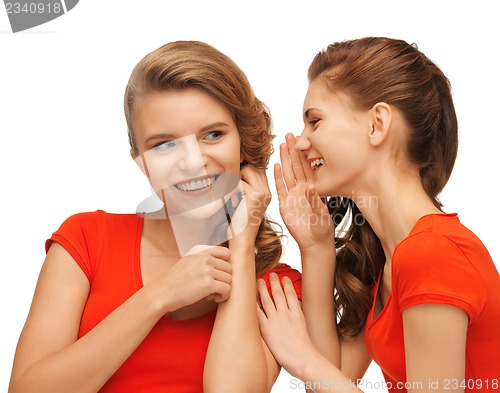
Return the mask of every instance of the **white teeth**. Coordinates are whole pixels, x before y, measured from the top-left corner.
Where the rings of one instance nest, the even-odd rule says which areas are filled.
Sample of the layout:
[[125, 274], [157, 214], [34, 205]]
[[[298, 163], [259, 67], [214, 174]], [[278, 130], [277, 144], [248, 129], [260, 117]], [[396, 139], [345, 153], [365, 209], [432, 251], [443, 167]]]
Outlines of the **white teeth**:
[[214, 181], [214, 177], [208, 177], [208, 178], [201, 180], [193, 181], [182, 183], [175, 185], [175, 187], [183, 191], [194, 191], [208, 187], [212, 185]]
[[311, 162], [310, 164], [312, 169], [314, 169], [324, 164], [324, 159], [316, 159], [312, 161]]

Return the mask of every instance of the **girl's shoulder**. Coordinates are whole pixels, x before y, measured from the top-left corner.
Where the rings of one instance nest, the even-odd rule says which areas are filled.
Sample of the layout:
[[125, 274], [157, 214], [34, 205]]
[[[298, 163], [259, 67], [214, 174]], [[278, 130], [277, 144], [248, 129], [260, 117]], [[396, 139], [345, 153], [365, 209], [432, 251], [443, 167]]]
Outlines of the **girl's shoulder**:
[[406, 238], [399, 243], [394, 252], [393, 259], [407, 259], [413, 256], [418, 255], [431, 258], [450, 256], [467, 259], [482, 257], [487, 250], [478, 237], [469, 229], [461, 223], [456, 213], [448, 214], [431, 214], [421, 217], [414, 226]]
[[125, 214], [109, 213], [103, 210], [98, 210], [91, 212], [82, 212], [74, 214], [64, 220], [57, 232], [63, 232], [70, 231], [68, 232], [80, 231], [84, 229], [87, 231], [99, 231], [104, 226], [108, 226], [114, 229], [126, 228], [128, 224], [135, 224], [141, 220], [141, 217], [135, 214]]
[[456, 305], [466, 311], [472, 321], [477, 318], [491, 294], [492, 288], [500, 288], [500, 282], [498, 272], [486, 248], [473, 232], [460, 223], [456, 214], [452, 215], [437, 215], [425, 216], [419, 220], [408, 236], [398, 246], [394, 252], [392, 260], [392, 288], [399, 302], [401, 309], [420, 303], [442, 303]]
[[303, 299], [302, 298], [302, 274], [298, 270], [293, 268], [287, 264], [283, 263], [278, 263], [275, 267], [264, 273], [261, 277], [266, 283], [268, 289], [270, 292], [270, 288], [269, 275], [273, 272], [277, 274], [280, 280], [286, 276], [290, 278], [293, 284], [296, 293], [299, 300]]

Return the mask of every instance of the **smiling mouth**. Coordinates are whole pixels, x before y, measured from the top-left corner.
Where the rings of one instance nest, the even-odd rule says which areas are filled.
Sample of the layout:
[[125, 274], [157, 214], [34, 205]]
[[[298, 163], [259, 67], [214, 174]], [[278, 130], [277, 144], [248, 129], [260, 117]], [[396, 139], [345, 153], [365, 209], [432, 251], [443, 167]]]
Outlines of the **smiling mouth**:
[[324, 159], [320, 158], [316, 159], [314, 159], [310, 161], [310, 165], [313, 170], [313, 171], [317, 171], [324, 163], [325, 162]]
[[188, 181], [175, 184], [174, 187], [182, 191], [187, 192], [193, 192], [207, 189], [210, 189], [213, 184], [217, 179], [220, 175], [216, 175], [212, 176], [206, 176], [202, 178], [192, 179], [188, 180]]

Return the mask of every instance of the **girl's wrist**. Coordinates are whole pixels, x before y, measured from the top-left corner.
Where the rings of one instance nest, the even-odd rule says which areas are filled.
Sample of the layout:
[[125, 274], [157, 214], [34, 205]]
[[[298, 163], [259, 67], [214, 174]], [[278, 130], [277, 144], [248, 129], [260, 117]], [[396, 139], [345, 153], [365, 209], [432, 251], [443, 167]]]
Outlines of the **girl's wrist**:
[[326, 258], [333, 260], [334, 256], [336, 255], [336, 251], [335, 246], [333, 240], [332, 242], [318, 243], [309, 246], [305, 248], [299, 248], [300, 253], [303, 260], [316, 260], [319, 258], [323, 259]]
[[242, 242], [234, 242], [229, 244], [229, 248], [231, 252], [231, 263], [232, 265], [240, 263], [244, 263], [245, 261], [249, 261], [253, 266], [255, 263], [255, 242], [240, 241]]
[[243, 231], [241, 233], [237, 234], [229, 240], [229, 247], [231, 251], [238, 251], [242, 250], [243, 251], [254, 250], [254, 247], [257, 235], [258, 230], [254, 233], [247, 228]]
[[318, 370], [322, 370], [325, 366], [325, 362], [329, 364], [328, 360], [315, 349], [311, 349], [307, 354], [306, 352], [302, 358], [301, 357], [300, 364], [296, 365], [295, 369], [289, 370], [291, 374], [305, 382], [312, 382], [316, 380], [321, 380], [318, 375]]
[[169, 294], [170, 293], [165, 293], [164, 286], [157, 280], [156, 280], [144, 286], [137, 292], [137, 296], [144, 298], [145, 304], [149, 304], [154, 313], [159, 315], [160, 317], [168, 312], [172, 312], [179, 308], [175, 301]]

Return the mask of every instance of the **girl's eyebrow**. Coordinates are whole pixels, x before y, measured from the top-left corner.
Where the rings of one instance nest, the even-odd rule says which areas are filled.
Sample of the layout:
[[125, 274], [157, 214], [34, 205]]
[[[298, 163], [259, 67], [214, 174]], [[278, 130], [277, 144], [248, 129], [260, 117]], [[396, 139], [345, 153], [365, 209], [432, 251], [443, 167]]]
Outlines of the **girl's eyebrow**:
[[215, 122], [200, 129], [199, 132], [201, 133], [215, 128], [222, 127], [229, 127], [229, 125], [227, 123], [223, 122]]
[[159, 133], [161, 134], [156, 134], [151, 136], [145, 140], [145, 143], [149, 142], [153, 140], [169, 140], [178, 139], [175, 135], [171, 134], [163, 133]]
[[311, 108], [307, 109], [304, 113], [304, 118], [309, 118], [310, 116], [310, 111], [314, 110], [321, 111], [320, 109], [316, 108], [312, 107], [314, 108]]
[[[179, 139], [179, 136], [174, 135], [169, 133], [158, 133], [160, 134], [155, 134], [151, 136], [145, 140], [145, 144], [153, 140], [172, 140]], [[228, 123], [222, 122], [215, 122], [201, 128], [197, 133], [201, 133], [221, 127], [229, 127]]]

